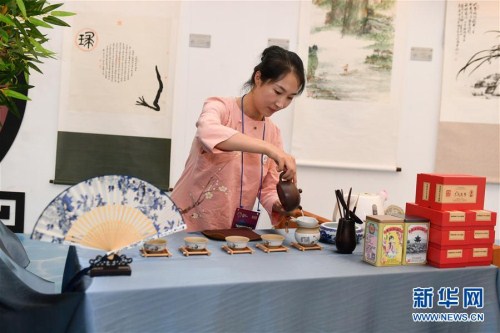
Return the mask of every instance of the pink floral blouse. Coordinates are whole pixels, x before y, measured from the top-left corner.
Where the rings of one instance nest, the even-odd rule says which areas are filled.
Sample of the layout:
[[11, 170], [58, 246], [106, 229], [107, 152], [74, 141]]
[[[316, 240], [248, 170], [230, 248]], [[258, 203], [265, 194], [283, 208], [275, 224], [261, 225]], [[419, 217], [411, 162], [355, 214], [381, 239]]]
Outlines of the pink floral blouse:
[[[182, 212], [189, 231], [194, 231], [230, 228], [235, 211], [240, 205], [240, 193], [243, 208], [251, 210], [254, 206], [260, 186], [261, 176], [261, 155], [253, 153], [243, 153], [243, 190], [240, 191], [242, 166], [241, 155], [239, 151], [227, 152], [214, 148], [218, 144], [226, 140], [235, 134], [242, 131], [242, 112], [236, 101], [242, 97], [231, 98], [213, 97], [206, 100], [201, 114], [196, 124], [197, 130], [184, 170], [171, 195], [172, 200]], [[263, 164], [261, 204], [269, 214], [273, 224], [279, 223], [279, 215], [272, 213], [272, 206], [278, 199], [276, 188], [279, 177], [275, 162], [270, 158], [264, 155], [262, 159]], [[265, 141], [282, 148], [281, 131], [268, 117], [263, 121], [256, 121], [244, 115], [244, 134], [262, 139], [265, 123]]]

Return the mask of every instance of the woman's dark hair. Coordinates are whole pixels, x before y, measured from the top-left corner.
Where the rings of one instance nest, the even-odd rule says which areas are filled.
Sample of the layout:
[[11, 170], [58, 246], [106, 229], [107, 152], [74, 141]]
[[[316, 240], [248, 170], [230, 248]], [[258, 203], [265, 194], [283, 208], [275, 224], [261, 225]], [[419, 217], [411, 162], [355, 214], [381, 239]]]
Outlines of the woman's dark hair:
[[305, 87], [305, 76], [303, 63], [299, 56], [295, 53], [284, 49], [278, 46], [270, 46], [263, 51], [261, 58], [261, 62], [256, 66], [250, 79], [245, 83], [244, 87], [251, 89], [255, 84], [255, 75], [257, 71], [260, 71], [262, 80], [264, 83], [269, 82], [274, 82], [278, 81], [292, 71], [297, 77], [300, 83], [298, 94], [302, 93]]

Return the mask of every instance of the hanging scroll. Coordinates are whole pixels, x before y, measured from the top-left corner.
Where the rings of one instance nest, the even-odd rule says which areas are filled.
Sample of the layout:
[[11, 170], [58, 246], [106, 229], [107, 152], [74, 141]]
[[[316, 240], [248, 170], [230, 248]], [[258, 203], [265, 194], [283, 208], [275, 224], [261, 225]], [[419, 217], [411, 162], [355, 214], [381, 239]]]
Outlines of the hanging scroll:
[[174, 61], [179, 3], [167, 1], [84, 1], [68, 3], [68, 10], [76, 13], [69, 22], [70, 26], [63, 39], [61, 97], [59, 119], [55, 183], [75, 184], [84, 179], [105, 174], [124, 174], [144, 179], [163, 189], [169, 188], [169, 179]]
[[447, 1], [441, 108], [435, 171], [441, 173], [461, 173], [485, 176], [488, 182], [500, 182], [500, 32], [499, 1]]

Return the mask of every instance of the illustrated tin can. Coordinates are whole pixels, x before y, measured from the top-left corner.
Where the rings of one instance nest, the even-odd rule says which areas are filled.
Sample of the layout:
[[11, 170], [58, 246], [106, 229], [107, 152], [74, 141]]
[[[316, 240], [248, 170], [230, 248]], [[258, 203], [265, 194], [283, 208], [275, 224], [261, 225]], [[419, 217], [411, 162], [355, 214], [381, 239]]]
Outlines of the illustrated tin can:
[[365, 238], [363, 256], [364, 261], [376, 266], [388, 266], [401, 265], [403, 256], [404, 220], [401, 218], [388, 215], [369, 215], [366, 217]]
[[426, 264], [427, 262], [427, 253], [429, 241], [429, 229], [430, 223], [427, 218], [406, 215], [404, 218], [405, 223], [404, 230], [404, 250], [402, 263], [403, 265]]

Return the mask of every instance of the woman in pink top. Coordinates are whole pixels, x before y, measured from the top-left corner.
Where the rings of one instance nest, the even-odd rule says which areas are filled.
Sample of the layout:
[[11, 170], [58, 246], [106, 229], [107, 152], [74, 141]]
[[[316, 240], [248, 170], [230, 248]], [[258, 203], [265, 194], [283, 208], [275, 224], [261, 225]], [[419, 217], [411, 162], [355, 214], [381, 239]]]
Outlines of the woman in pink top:
[[280, 129], [269, 118], [274, 113], [288, 106], [296, 96], [303, 92], [305, 81], [303, 63], [297, 54], [277, 46], [271, 46], [263, 51], [260, 64], [256, 66], [250, 79], [244, 86], [250, 90], [244, 96], [231, 98], [217, 97], [208, 98], [205, 102], [200, 116], [196, 124], [197, 130], [185, 168], [172, 193], [171, 197], [182, 213], [189, 231], [232, 228], [234, 216], [247, 216], [247, 221], [256, 219], [258, 215], [252, 211], [256, 200], [259, 199], [258, 210], [261, 204], [270, 215], [273, 224], [277, 224], [281, 215], [287, 214], [281, 206], [276, 189], [280, 172], [284, 171], [283, 180], [296, 182], [296, 166], [294, 157], [283, 151]]

